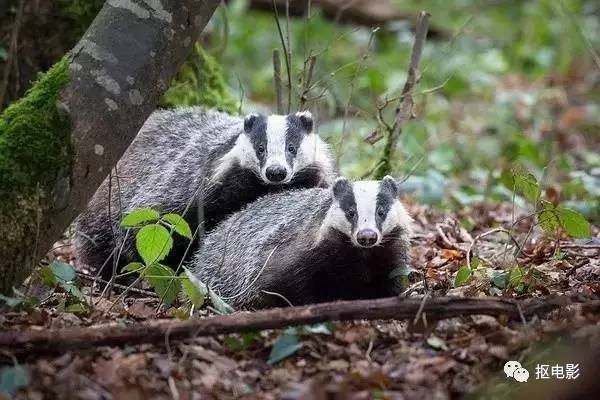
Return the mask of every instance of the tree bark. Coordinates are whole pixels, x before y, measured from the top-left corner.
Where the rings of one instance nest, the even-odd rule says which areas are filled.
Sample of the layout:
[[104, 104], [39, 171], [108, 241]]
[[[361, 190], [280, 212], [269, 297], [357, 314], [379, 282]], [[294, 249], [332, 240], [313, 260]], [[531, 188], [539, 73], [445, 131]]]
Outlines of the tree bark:
[[[472, 315], [506, 316], [516, 320], [548, 312], [570, 303], [570, 298], [558, 297], [520, 301], [498, 298], [460, 298], [454, 297], [414, 298], [391, 297], [379, 299], [325, 303], [299, 307], [279, 308], [248, 313], [244, 312], [184, 321], [162, 320], [118, 326], [111, 324], [102, 326], [69, 328], [60, 330], [24, 330], [0, 332], [0, 349], [4, 348], [15, 355], [24, 354], [31, 356], [47, 353], [59, 353], [72, 350], [102, 346], [115, 346], [148, 343], [163, 343], [166, 337], [170, 340], [181, 340], [197, 337], [248, 331], [272, 329], [329, 321], [370, 320], [381, 320], [385, 319], [408, 320], [419, 319], [423, 316], [429, 321]], [[600, 308], [600, 301], [592, 302], [582, 304], [597, 313]]]
[[[7, 109], [0, 118], [0, 233], [5, 240], [0, 245], [0, 291], [7, 292], [29, 275], [33, 267], [85, 206], [98, 187], [118, 161], [156, 105], [180, 66], [186, 58], [220, 1], [216, 0], [108, 0], [83, 37], [67, 57], [68, 79], [61, 90], [54, 111], [69, 122], [64, 128], [50, 133], [51, 145], [46, 153], [63, 152], [62, 162], [54, 163], [56, 154], [44, 154], [39, 147], [24, 145], [17, 149], [14, 142], [35, 139], [30, 130], [21, 127], [39, 126], [36, 121], [28, 125], [20, 123], [24, 116], [18, 115], [19, 107], [29, 105], [28, 111], [43, 103], [35, 85], [27, 95]], [[51, 87], [53, 82], [41, 78], [37, 85]], [[35, 171], [36, 159], [45, 167], [43, 171]], [[48, 101], [56, 100], [50, 96]]]

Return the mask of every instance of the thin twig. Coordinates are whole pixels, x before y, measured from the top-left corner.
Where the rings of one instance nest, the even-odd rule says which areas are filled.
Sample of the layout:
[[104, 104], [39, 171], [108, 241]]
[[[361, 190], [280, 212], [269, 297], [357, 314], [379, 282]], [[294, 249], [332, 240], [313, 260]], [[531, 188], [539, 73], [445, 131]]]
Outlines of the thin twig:
[[22, 22], [25, 3], [25, 0], [20, 0], [17, 7], [17, 10], [10, 39], [10, 45], [2, 80], [0, 83], [0, 110], [1, 110], [4, 102], [4, 98], [8, 87], [9, 77], [14, 62], [15, 66], [17, 62], [18, 44], [18, 40], [20, 29]]
[[509, 230], [499, 227], [501, 228], [495, 228], [477, 235], [472, 241], [469, 246], [466, 253], [466, 260], [468, 268], [471, 269], [471, 253], [477, 241], [481, 239], [486, 236], [496, 233], [501, 232], [507, 234], [518, 250], [518, 252], [522, 252], [521, 246]]
[[262, 273], [268, 264], [270, 260], [271, 256], [272, 256], [279, 246], [279, 244], [277, 244], [269, 254], [262, 267], [255, 277], [252, 282], [251, 282], [240, 292], [232, 296], [226, 297], [220, 296], [224, 300], [229, 300], [234, 299], [242, 295], [248, 291], [254, 284], [262, 274]]
[[[416, 170], [420, 165], [424, 159], [424, 156], [421, 156], [417, 161], [411, 168], [401, 179], [397, 180], [397, 184], [400, 185], [407, 181], [414, 173]], [[409, 160], [407, 162], [411, 160], [409, 158]]]
[[413, 320], [413, 325], [417, 324], [417, 323], [420, 318], [426, 303], [430, 296], [430, 294], [428, 291], [422, 298], [418, 309]]
[[344, 108], [344, 114], [342, 122], [342, 130], [339, 141], [337, 144], [337, 155], [336, 164], [339, 166], [341, 156], [343, 152], [342, 149], [345, 138], [347, 121], [352, 98], [355, 88], [356, 82], [358, 77], [361, 73], [368, 58], [373, 41], [374, 41], [375, 35], [380, 28], [376, 28], [371, 30], [370, 36], [365, 51], [361, 57], [358, 65], [353, 74], [350, 84], [350, 89], [348, 97], [346, 104]]
[[[113, 288], [118, 289], [123, 291], [128, 290], [135, 293], [141, 294], [152, 297], [158, 298], [158, 295], [154, 292], [136, 288], [128, 288], [128, 286], [122, 285], [117, 283], [113, 283]], [[77, 272], [77, 276], [89, 282], [95, 283], [96, 282], [104, 283], [105, 285], [108, 284], [108, 281], [81, 272]]]
[[377, 176], [379, 179], [392, 172], [392, 162], [395, 156], [396, 143], [402, 131], [403, 126], [413, 117], [413, 111], [414, 101], [412, 93], [420, 78], [419, 66], [428, 31], [430, 14], [424, 11], [419, 14], [415, 35], [415, 39], [412, 47], [410, 61], [406, 80], [401, 94], [399, 103], [396, 109], [394, 122], [392, 128], [387, 132], [385, 144], [382, 157], [384, 164]]
[[240, 99], [238, 109], [238, 115], [242, 115], [243, 103], [243, 102], [245, 95], [244, 87], [240, 78], [239, 75], [236, 75], [240, 91]]
[[277, 114], [281, 115], [284, 113], [283, 98], [281, 76], [281, 63], [279, 49], [273, 49], [273, 65], [274, 75], [273, 79], [277, 108]]
[[286, 302], [288, 306], [292, 307], [294, 306], [291, 301], [281, 294], [279, 293], [265, 290], [261, 290], [261, 292], [266, 294], [275, 296], [280, 298]]
[[587, 244], [567, 243], [561, 243], [561, 248], [565, 249], [570, 248], [590, 249], [596, 249], [596, 250], [600, 249], [600, 244]]
[[[579, 22], [573, 12], [565, 5], [563, 0], [557, 2], [563, 10], [567, 15], [571, 22], [575, 27], [580, 37], [586, 45], [586, 48], [589, 52], [598, 70], [600, 70], [600, 56], [599, 56], [590, 40], [585, 33]], [[549, 3], [554, 6], [553, 2]]]
[[288, 104], [287, 111], [288, 115], [291, 111], [292, 103], [292, 84], [291, 75], [292, 55], [292, 51], [290, 39], [290, 25], [289, 27], [290, 20], [290, 15], [289, 0], [285, 0], [286, 22], [286, 30], [287, 52], [287, 58], [289, 62], [288, 69]]
[[287, 108], [289, 113], [291, 109], [291, 92], [292, 88], [291, 81], [292, 83], [291, 74], [291, 62], [290, 58], [291, 52], [287, 48], [286, 42], [281, 26], [279, 19], [279, 16], [275, 0], [272, 1], [273, 6], [274, 14], [276, 25], [284, 53], [284, 58], [286, 66], [287, 77], [288, 83], [288, 101]]
[[313, 72], [316, 60], [316, 56], [310, 55], [306, 61], [305, 59], [302, 81], [302, 87], [300, 97], [300, 104], [299, 109], [303, 111], [307, 102], [307, 98], [310, 88]]

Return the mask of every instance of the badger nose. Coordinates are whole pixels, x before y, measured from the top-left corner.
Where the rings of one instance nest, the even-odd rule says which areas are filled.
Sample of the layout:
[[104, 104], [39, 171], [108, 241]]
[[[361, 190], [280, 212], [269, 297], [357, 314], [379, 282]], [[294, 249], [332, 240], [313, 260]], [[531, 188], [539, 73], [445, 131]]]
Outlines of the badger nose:
[[370, 247], [374, 245], [377, 241], [378, 236], [377, 232], [374, 231], [370, 229], [362, 229], [364, 230], [360, 230], [357, 234], [357, 242], [361, 245], [366, 247]]
[[286, 169], [283, 166], [279, 165], [274, 165], [267, 167], [265, 174], [268, 180], [272, 182], [279, 182], [283, 181], [286, 177], [287, 173]]

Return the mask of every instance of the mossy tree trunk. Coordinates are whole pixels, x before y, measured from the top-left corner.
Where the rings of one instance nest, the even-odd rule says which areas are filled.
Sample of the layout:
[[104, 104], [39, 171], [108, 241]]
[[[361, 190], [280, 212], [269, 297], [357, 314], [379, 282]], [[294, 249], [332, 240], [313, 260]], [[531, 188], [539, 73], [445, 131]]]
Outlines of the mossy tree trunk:
[[0, 291], [5, 293], [20, 284], [83, 208], [126, 149], [156, 105], [180, 66], [184, 62], [197, 38], [219, 4], [219, 0], [108, 0], [76, 47], [36, 83], [23, 98], [11, 105], [0, 117]]

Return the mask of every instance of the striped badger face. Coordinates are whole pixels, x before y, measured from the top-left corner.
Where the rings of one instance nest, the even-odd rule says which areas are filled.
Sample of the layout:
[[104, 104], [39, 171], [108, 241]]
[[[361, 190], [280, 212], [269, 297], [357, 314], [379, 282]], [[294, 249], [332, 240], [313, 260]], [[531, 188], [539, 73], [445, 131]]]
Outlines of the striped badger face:
[[332, 187], [333, 201], [322, 227], [327, 228], [331, 227], [343, 233], [349, 237], [353, 245], [362, 248], [369, 248], [380, 245], [386, 238], [399, 235], [399, 230], [404, 235], [410, 235], [412, 220], [398, 198], [399, 190], [396, 182], [391, 176], [386, 176], [382, 181], [360, 181], [352, 183], [346, 178], [337, 178]]
[[233, 147], [222, 159], [213, 176], [218, 177], [225, 172], [231, 166], [237, 163], [243, 168], [251, 170], [266, 184], [273, 185], [290, 183], [297, 174], [304, 169], [316, 170], [327, 167], [330, 157], [328, 148], [313, 131], [313, 119], [310, 112], [305, 111], [287, 115], [274, 115], [266, 116], [259, 114], [251, 114], [245, 117], [243, 133], [238, 137]]

